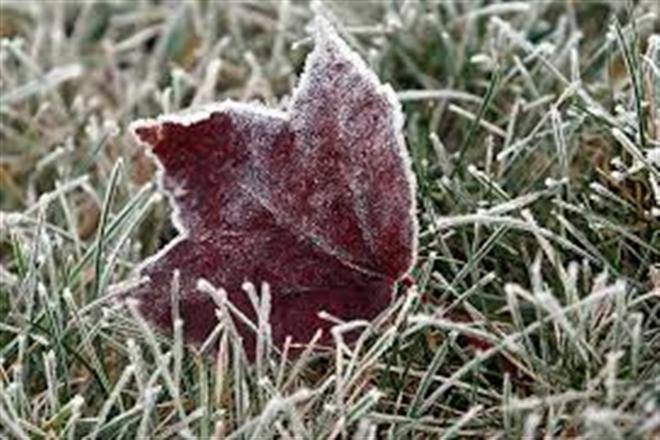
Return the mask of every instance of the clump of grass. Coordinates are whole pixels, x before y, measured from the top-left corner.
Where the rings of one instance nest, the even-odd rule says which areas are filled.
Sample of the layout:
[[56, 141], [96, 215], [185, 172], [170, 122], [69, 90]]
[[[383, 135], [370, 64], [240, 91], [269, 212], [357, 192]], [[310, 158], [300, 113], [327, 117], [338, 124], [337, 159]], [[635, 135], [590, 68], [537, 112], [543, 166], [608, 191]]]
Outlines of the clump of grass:
[[[312, 346], [298, 359], [274, 354], [262, 319], [257, 362], [247, 363], [216, 286], [200, 285], [219, 300], [220, 323], [211, 355], [183, 346], [180, 331], [171, 340], [153, 332], [134, 307], [116, 305], [110, 285], [128, 278], [131, 268], [173, 236], [167, 205], [152, 184], [152, 166], [125, 130], [130, 120], [229, 97], [260, 100], [282, 107], [308, 47], [304, 27], [312, 15], [307, 3], [282, 2], [3, 2], [0, 6], [0, 317], [0, 436], [14, 438], [226, 438], [510, 438], [656, 438], [660, 433], [660, 235], [660, 90], [658, 20], [653, 2], [612, 2], [511, 2], [480, 5], [476, 2], [401, 2], [328, 4], [343, 35], [398, 92], [407, 116], [407, 139], [419, 185], [420, 245], [414, 287], [402, 291], [390, 308], [374, 323], [345, 323], [334, 330], [335, 349], [330, 354], [312, 355]], [[356, 346], [345, 345], [341, 334], [351, 328], [364, 329]], [[259, 310], [268, 310], [263, 286], [246, 285], [246, 294], [260, 296]]]

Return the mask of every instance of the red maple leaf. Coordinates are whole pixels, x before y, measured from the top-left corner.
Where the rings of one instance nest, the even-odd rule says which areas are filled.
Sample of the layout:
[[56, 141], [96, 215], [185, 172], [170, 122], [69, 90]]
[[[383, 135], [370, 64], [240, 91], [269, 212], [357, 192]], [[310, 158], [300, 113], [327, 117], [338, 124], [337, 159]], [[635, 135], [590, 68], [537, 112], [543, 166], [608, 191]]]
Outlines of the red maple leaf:
[[[173, 271], [179, 269], [181, 294], [180, 311], [187, 341], [201, 344], [217, 324], [214, 300], [196, 288], [200, 277], [225, 290], [230, 301], [249, 318], [256, 319], [254, 307], [241, 287], [245, 281], [270, 284], [272, 295], [270, 322], [274, 343], [280, 347], [288, 334], [298, 343], [306, 343], [318, 329], [331, 327], [317, 316], [323, 310], [344, 320], [372, 319], [390, 303], [395, 283], [409, 272], [414, 259], [417, 226], [414, 215], [414, 183], [402, 133], [403, 118], [392, 88], [379, 82], [375, 75], [322, 18], [315, 21], [315, 44], [286, 113], [251, 104], [225, 102], [200, 110], [135, 122], [133, 130], [139, 140], [149, 146], [161, 167], [160, 179], [174, 209], [173, 221], [181, 234], [157, 254], [145, 261], [139, 270], [144, 282], [128, 291], [130, 296], [140, 300], [140, 312], [164, 330], [171, 329], [170, 289]], [[238, 327], [248, 353], [254, 348], [254, 334], [245, 326]]]

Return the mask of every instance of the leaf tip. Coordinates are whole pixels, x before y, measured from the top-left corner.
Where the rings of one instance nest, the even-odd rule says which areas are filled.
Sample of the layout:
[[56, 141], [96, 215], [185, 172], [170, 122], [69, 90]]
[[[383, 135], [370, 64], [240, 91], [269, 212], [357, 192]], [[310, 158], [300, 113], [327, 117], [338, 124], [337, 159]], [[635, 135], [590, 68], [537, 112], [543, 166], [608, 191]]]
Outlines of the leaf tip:
[[151, 148], [152, 148], [161, 140], [161, 125], [153, 120], [146, 119], [140, 120], [134, 122], [130, 125], [129, 130], [138, 141], [140, 143]]

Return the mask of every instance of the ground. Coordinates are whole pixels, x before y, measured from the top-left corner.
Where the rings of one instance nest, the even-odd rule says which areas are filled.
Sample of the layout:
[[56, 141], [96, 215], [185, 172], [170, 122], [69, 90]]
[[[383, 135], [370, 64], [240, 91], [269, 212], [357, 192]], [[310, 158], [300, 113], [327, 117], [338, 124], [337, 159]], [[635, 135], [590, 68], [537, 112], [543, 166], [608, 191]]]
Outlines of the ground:
[[431, 1], [327, 2], [325, 13], [383, 81], [392, 85], [404, 107], [406, 139], [416, 177], [420, 244], [411, 282], [401, 286], [396, 300], [357, 345], [285, 362], [275, 354], [251, 364], [236, 354], [238, 341], [223, 335], [213, 358], [159, 333], [114, 299], [111, 285], [128, 279], [133, 268], [174, 236], [169, 207], [155, 183], [153, 164], [126, 128], [132, 120], [231, 97], [240, 101], [258, 100], [283, 110], [310, 46], [306, 27], [313, 15], [307, 2], [132, 1], [2, 1], [0, 8], [0, 436], [22, 438], [135, 437], [236, 438], [658, 438], [660, 434], [660, 112], [660, 10], [655, 2], [435, 2]]

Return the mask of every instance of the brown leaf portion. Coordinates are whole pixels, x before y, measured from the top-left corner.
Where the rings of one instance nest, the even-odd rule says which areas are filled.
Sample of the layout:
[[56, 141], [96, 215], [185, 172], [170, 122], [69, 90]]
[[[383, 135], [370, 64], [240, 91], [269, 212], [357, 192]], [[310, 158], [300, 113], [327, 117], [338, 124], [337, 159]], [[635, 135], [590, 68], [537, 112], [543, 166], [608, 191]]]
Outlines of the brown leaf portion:
[[[331, 325], [317, 317], [321, 309], [345, 320], [373, 318], [389, 304], [395, 282], [407, 273], [412, 263], [416, 238], [412, 178], [401, 131], [402, 117], [391, 89], [380, 84], [375, 76], [324, 21], [317, 21], [316, 46], [308, 60], [288, 114], [252, 105], [225, 102], [203, 111], [138, 122], [135, 127], [136, 136], [151, 148], [162, 168], [162, 183], [175, 209], [175, 223], [182, 235], [144, 263], [140, 273], [149, 280], [129, 294], [142, 300], [142, 312], [164, 329], [171, 328], [169, 291], [173, 270], [179, 269], [182, 295], [181, 314], [185, 323], [184, 332], [190, 341], [201, 343], [216, 325], [213, 300], [195, 288], [200, 277], [227, 291], [231, 302], [250, 318], [255, 319], [253, 307], [241, 287], [245, 281], [270, 283], [272, 294], [271, 328], [275, 343], [281, 345], [288, 334], [297, 342], [307, 342], [317, 330]], [[239, 327], [250, 354], [255, 339], [246, 326]]]

